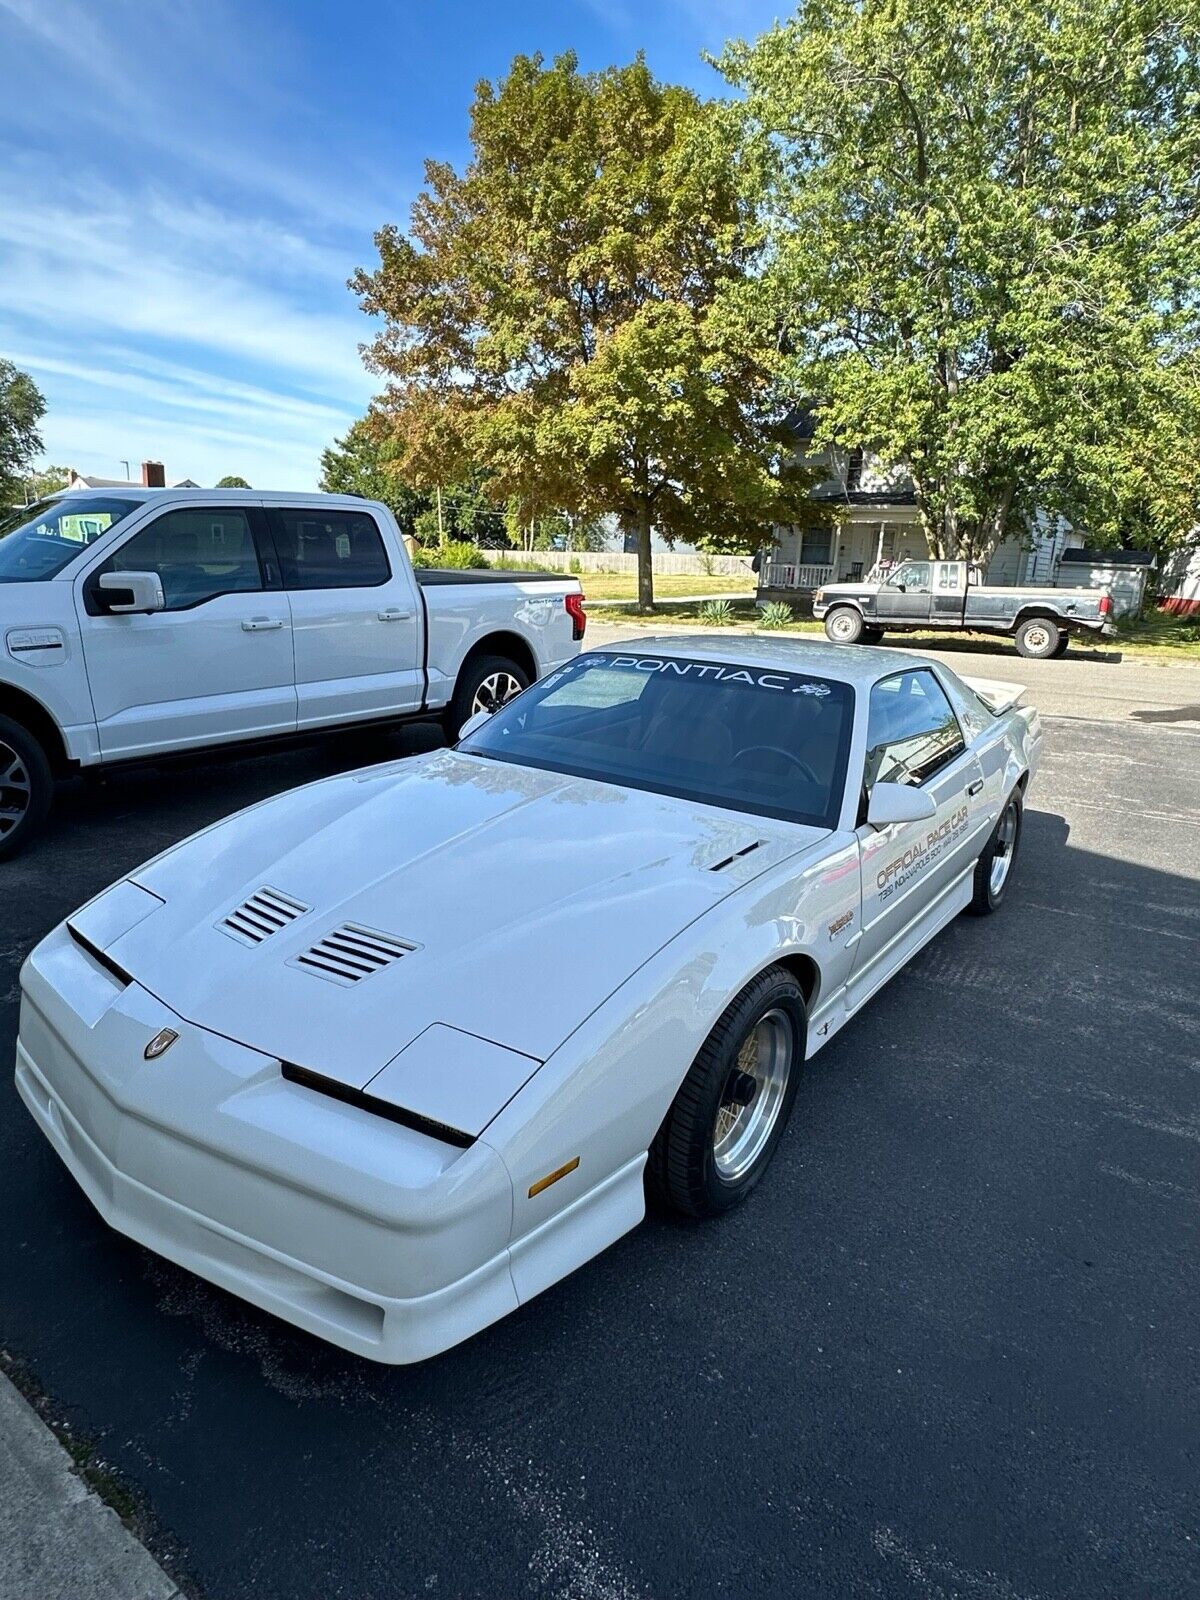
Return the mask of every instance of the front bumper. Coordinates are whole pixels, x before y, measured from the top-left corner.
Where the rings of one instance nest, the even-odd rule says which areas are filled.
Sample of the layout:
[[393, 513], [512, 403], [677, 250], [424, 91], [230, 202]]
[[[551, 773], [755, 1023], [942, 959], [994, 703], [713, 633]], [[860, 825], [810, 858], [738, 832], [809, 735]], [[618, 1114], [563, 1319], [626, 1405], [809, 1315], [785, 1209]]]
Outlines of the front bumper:
[[[343, 1348], [383, 1362], [414, 1362], [444, 1350], [517, 1307], [509, 1260], [513, 1192], [504, 1163], [482, 1140], [463, 1151], [282, 1079], [277, 1061], [184, 1021], [135, 983], [123, 987], [59, 929], [38, 947], [24, 969], [15, 1082], [38, 1126], [107, 1223], [186, 1269]], [[144, 1060], [144, 1045], [163, 1027], [174, 1027], [180, 1038], [154, 1062]]]

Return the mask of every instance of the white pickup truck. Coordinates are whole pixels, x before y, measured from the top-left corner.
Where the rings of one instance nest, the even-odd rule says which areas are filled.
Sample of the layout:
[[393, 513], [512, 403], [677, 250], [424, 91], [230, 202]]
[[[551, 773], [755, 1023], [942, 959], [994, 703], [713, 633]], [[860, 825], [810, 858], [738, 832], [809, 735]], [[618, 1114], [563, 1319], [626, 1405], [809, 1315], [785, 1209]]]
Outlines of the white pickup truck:
[[57, 777], [182, 752], [308, 735], [366, 723], [440, 717], [452, 734], [478, 709], [491, 709], [579, 651], [586, 621], [578, 580], [553, 576], [413, 569], [392, 514], [381, 504], [343, 496], [226, 491], [121, 489], [65, 492], [0, 521], [0, 856], [10, 855], [31, 839], [49, 807]]

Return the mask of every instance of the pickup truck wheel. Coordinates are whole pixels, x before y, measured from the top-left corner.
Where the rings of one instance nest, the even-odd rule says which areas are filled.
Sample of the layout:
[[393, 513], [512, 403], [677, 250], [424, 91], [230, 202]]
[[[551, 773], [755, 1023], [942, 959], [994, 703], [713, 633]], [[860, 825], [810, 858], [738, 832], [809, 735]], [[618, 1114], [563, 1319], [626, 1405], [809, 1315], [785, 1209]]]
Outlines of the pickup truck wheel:
[[444, 719], [446, 735], [451, 742], [457, 741], [461, 728], [470, 717], [480, 710], [494, 711], [528, 686], [530, 678], [523, 668], [510, 659], [497, 656], [480, 656], [466, 666], [460, 673], [453, 698]]
[[853, 606], [842, 606], [830, 611], [825, 619], [824, 626], [827, 636], [832, 642], [849, 644], [858, 642], [864, 632], [864, 622], [861, 614]]
[[1007, 800], [995, 827], [976, 865], [973, 883], [973, 894], [969, 909], [974, 916], [990, 915], [999, 909], [1009, 882], [1019, 846], [1023, 817], [1022, 799], [1019, 791], [1014, 791]]
[[48, 759], [42, 745], [24, 726], [0, 714], [0, 858], [10, 856], [26, 846], [39, 829], [49, 808], [53, 792], [53, 777]]
[[1015, 642], [1018, 655], [1033, 659], [1045, 659], [1053, 657], [1058, 651], [1060, 640], [1063, 636], [1060, 629], [1055, 623], [1044, 617], [1033, 617], [1021, 623], [1015, 632]]
[[803, 1062], [807, 1022], [803, 992], [792, 974], [772, 967], [745, 987], [719, 1019], [689, 1070], [648, 1153], [647, 1181], [652, 1193], [670, 1209], [691, 1217], [715, 1216], [744, 1200], [767, 1169], [790, 1114]]

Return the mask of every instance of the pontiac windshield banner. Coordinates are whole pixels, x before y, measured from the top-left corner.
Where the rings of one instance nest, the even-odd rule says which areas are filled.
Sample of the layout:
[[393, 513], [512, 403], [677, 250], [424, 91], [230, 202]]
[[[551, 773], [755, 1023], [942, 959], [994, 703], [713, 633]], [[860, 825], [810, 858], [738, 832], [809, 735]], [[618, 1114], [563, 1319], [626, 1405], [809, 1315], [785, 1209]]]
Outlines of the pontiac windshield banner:
[[832, 686], [826, 682], [789, 674], [717, 663], [675, 658], [661, 658], [649, 656], [621, 655], [606, 658], [603, 664], [611, 668], [622, 668], [709, 683], [729, 684], [737, 683], [783, 693], [819, 696], [829, 696], [832, 692]]
[[917, 875], [942, 853], [948, 840], [954, 837], [968, 821], [968, 807], [963, 805], [937, 827], [929, 831], [924, 839], [919, 839], [877, 872], [876, 881], [881, 903]]

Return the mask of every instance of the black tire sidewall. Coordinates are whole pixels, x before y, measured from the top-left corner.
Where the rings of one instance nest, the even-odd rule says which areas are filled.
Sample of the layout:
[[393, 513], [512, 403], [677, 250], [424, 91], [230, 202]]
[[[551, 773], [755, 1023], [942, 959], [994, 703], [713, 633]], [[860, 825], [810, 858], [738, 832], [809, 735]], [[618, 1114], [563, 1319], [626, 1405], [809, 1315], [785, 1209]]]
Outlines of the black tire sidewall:
[[[742, 1202], [758, 1184], [770, 1164], [791, 1115], [804, 1063], [807, 1034], [807, 1013], [801, 985], [787, 970], [776, 966], [750, 982], [728, 1006], [697, 1055], [658, 1134], [651, 1155], [651, 1188], [675, 1212], [691, 1216], [713, 1216]], [[764, 1014], [774, 1008], [786, 1012], [793, 1028], [793, 1054], [786, 1091], [771, 1134], [752, 1167], [735, 1182], [726, 1181], [717, 1172], [712, 1139], [724, 1089], [743, 1040]]]
[[[852, 606], [835, 606], [826, 616], [824, 625], [826, 634], [831, 642], [842, 644], [859, 643], [863, 635], [865, 627], [861, 614]], [[842, 639], [835, 636], [831, 628], [836, 619], [846, 615], [853, 619], [856, 624], [855, 630], [851, 637]]]
[[[1019, 855], [1023, 831], [1023, 797], [1018, 789], [1008, 796], [976, 866], [970, 910], [977, 915], [990, 915], [1001, 907], [1010, 886]], [[1013, 842], [1009, 870], [998, 894], [993, 894], [990, 882], [991, 870], [995, 857], [999, 829], [1010, 804], [1016, 805], [1016, 831]]]
[[452, 700], [445, 716], [445, 729], [449, 742], [457, 743], [461, 728], [471, 714], [470, 707], [480, 684], [495, 672], [506, 671], [519, 680], [523, 688], [528, 687], [531, 680], [527, 671], [511, 658], [498, 655], [484, 655], [466, 664], [460, 673]]
[[9, 833], [0, 837], [0, 859], [16, 854], [30, 842], [39, 830], [49, 809], [53, 793], [54, 781], [50, 763], [42, 744], [26, 727], [0, 713], [0, 742], [9, 745], [24, 763], [30, 779], [31, 789], [30, 803], [24, 819]]
[[[1016, 646], [1019, 654], [1029, 659], [1051, 659], [1058, 648], [1061, 635], [1058, 625], [1048, 618], [1034, 617], [1022, 622], [1016, 632]], [[1027, 629], [1044, 628], [1049, 636], [1049, 646], [1043, 650], [1030, 649], [1026, 641]]]

